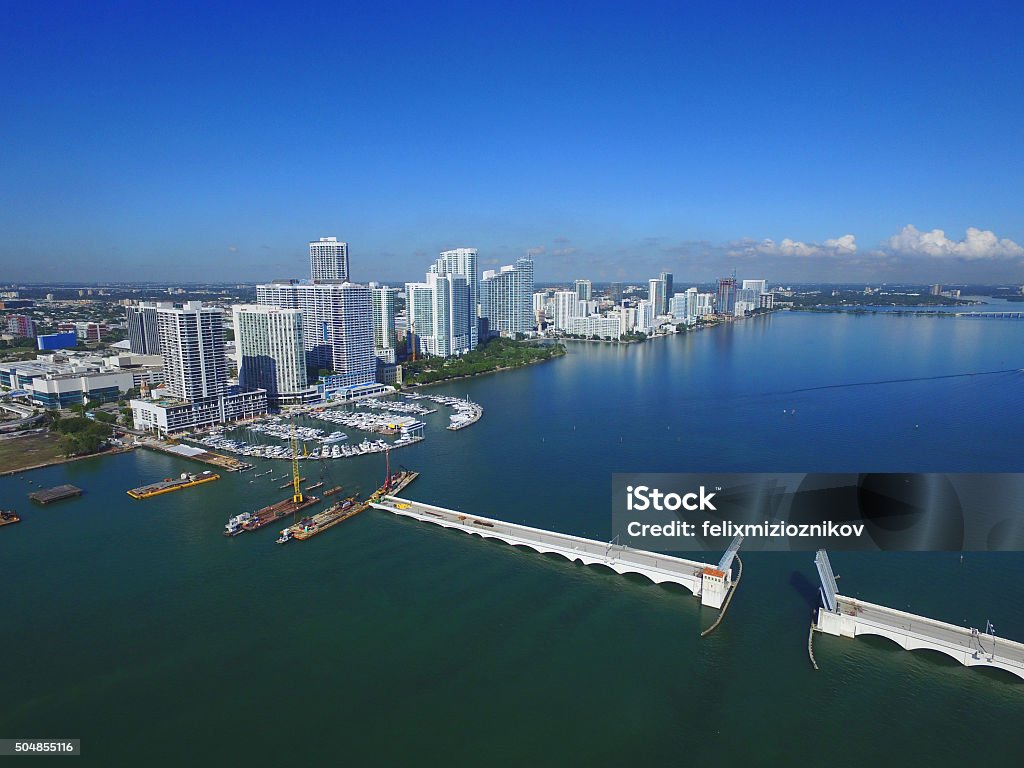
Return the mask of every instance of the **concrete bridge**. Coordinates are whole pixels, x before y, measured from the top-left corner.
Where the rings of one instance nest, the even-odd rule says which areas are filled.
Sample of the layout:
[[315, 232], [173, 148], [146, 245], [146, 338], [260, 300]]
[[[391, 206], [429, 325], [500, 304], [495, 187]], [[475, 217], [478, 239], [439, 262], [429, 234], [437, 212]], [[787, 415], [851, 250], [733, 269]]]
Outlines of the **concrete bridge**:
[[825, 550], [819, 550], [815, 561], [822, 579], [821, 595], [823, 604], [818, 610], [814, 629], [834, 636], [855, 637], [862, 635], [875, 635], [886, 637], [907, 650], [927, 649], [940, 652], [967, 666], [986, 666], [1002, 669], [1024, 680], [1024, 644], [996, 637], [990, 623], [984, 631], [973, 628], [966, 628], [837, 594], [835, 590], [835, 581]]
[[977, 311], [973, 312], [965, 312], [955, 313], [959, 317], [967, 317], [993, 319], [1014, 319], [1019, 320], [1024, 319], [1024, 311]]
[[456, 511], [387, 495], [379, 502], [371, 504], [374, 508], [402, 516], [458, 530], [485, 538], [497, 539], [513, 546], [523, 546], [540, 553], [549, 553], [588, 565], [602, 565], [620, 574], [637, 573], [656, 583], [674, 583], [682, 586], [701, 598], [701, 604], [720, 609], [732, 585], [732, 561], [735, 550], [723, 557], [723, 569], [710, 564], [555, 532], [549, 531]]

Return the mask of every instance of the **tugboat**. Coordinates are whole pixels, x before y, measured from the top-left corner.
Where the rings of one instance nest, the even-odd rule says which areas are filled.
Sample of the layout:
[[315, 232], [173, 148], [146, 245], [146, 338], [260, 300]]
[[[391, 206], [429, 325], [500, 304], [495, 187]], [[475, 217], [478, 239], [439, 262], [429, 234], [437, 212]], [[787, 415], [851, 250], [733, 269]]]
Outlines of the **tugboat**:
[[292, 539], [290, 528], [287, 528], [281, 531], [281, 535], [276, 539], [276, 543], [280, 544], [284, 544]]
[[13, 510], [9, 511], [0, 510], [0, 526], [17, 523], [22, 519]]
[[252, 513], [246, 512], [230, 518], [225, 527], [224, 536], [235, 536], [245, 531], [243, 524], [253, 519]]

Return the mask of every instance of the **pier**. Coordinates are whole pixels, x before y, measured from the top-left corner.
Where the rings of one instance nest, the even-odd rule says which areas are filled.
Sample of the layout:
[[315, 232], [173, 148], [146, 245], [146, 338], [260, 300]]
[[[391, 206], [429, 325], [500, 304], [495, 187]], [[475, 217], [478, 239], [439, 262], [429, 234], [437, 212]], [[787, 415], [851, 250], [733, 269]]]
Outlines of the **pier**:
[[621, 574], [634, 573], [644, 576], [656, 584], [671, 583], [681, 585], [700, 598], [703, 605], [721, 609], [732, 586], [732, 561], [735, 551], [723, 558], [723, 568], [710, 564], [557, 532], [549, 531], [434, 506], [389, 495], [370, 504], [376, 509], [486, 538], [496, 539], [511, 545], [526, 547], [539, 553], [560, 555], [570, 561], [578, 561], [586, 565], [601, 565]]
[[826, 551], [818, 550], [815, 560], [822, 583], [820, 591], [822, 604], [818, 609], [814, 629], [830, 635], [854, 638], [861, 635], [876, 635], [888, 638], [906, 650], [928, 649], [940, 652], [967, 666], [986, 666], [1002, 669], [1024, 680], [1024, 644], [996, 636], [989, 623], [984, 631], [973, 628], [962, 627], [838, 594], [834, 575]]

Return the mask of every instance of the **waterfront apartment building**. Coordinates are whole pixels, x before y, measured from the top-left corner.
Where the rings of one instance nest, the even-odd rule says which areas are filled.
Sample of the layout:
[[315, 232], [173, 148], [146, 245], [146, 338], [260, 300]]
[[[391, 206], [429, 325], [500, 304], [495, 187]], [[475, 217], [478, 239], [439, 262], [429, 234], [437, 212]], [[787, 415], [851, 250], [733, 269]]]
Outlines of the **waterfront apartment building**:
[[307, 402], [315, 397], [316, 389], [309, 387], [303, 340], [303, 318], [300, 310], [258, 305], [238, 305], [233, 308], [233, 321], [238, 363], [238, 378], [240, 386], [246, 389], [266, 389], [269, 404], [275, 406]]
[[661, 306], [657, 308], [657, 314], [667, 314], [669, 311], [669, 301], [674, 295], [674, 277], [672, 272], [662, 271], [658, 279], [663, 283], [663, 300]]
[[765, 293], [767, 290], [767, 281], [763, 279], [752, 280], [744, 279], [742, 282], [742, 290], [750, 290], [754, 291], [759, 295]]
[[605, 316], [595, 315], [570, 318], [566, 329], [567, 333], [589, 337], [597, 336], [606, 339], [618, 339], [625, 331], [623, 325], [623, 318], [617, 314], [610, 314]]
[[424, 283], [406, 283], [407, 310], [410, 324], [408, 335], [415, 354], [448, 357], [464, 354], [474, 348], [471, 327], [475, 330], [476, 322], [470, 322], [469, 310], [470, 300], [470, 286], [462, 274], [441, 274], [429, 272]]
[[569, 321], [573, 318], [577, 317], [581, 315], [580, 309], [581, 303], [578, 297], [578, 291], [556, 291], [554, 294], [554, 314], [553, 323], [555, 328], [564, 331], [569, 331]]
[[257, 285], [257, 305], [301, 310], [306, 365], [313, 379], [322, 372], [330, 373], [335, 386], [343, 388], [374, 383], [376, 374], [371, 291], [367, 286], [341, 282], [303, 283], [293, 280]]
[[126, 327], [131, 351], [136, 354], [159, 354], [159, 332], [157, 316], [157, 310], [159, 306], [167, 307], [172, 305], [165, 303], [142, 302], [136, 305], [126, 307]]
[[372, 303], [374, 344], [375, 354], [381, 350], [395, 350], [397, 345], [396, 330], [396, 303], [399, 289], [370, 283], [370, 287]]
[[163, 393], [152, 399], [131, 400], [135, 428], [163, 434], [206, 427], [242, 418], [249, 418], [266, 412], [268, 407], [267, 392], [263, 389], [246, 390], [228, 385], [226, 349], [222, 311], [196, 301], [186, 303], [183, 307], [165, 306], [157, 308], [160, 351], [164, 364], [164, 382]]
[[338, 242], [337, 237], [323, 237], [316, 241], [310, 241], [309, 246], [311, 269], [311, 276], [314, 281], [335, 281], [346, 282], [350, 280], [348, 242]]
[[667, 308], [666, 293], [666, 284], [664, 280], [658, 278], [649, 280], [648, 300], [651, 304], [655, 315], [664, 314]]
[[534, 264], [531, 258], [520, 258], [512, 265], [502, 266], [499, 271], [489, 270], [484, 272], [480, 285], [480, 317], [487, 320], [489, 332], [507, 336], [514, 336], [519, 333], [525, 334], [533, 328], [535, 323], [533, 299], [534, 277]]
[[720, 315], [733, 315], [735, 310], [736, 292], [736, 278], [721, 278], [718, 282], [718, 286], [716, 300], [716, 313]]
[[[474, 349], [478, 346], [479, 332], [478, 326], [479, 296], [479, 273], [477, 268], [478, 258], [477, 248], [459, 248], [442, 252], [437, 260], [428, 270], [429, 274], [435, 274], [441, 276], [459, 276], [464, 279], [468, 291], [465, 313], [460, 306], [451, 309], [451, 315], [459, 324], [452, 328], [453, 337], [461, 338], [464, 334], [468, 334], [468, 350]], [[458, 289], [459, 295], [458, 301], [462, 302], [461, 289]], [[460, 346], [460, 342], [453, 342], [453, 348]], [[465, 331], [461, 325], [465, 322]], [[455, 290], [454, 282], [451, 289]]]
[[636, 331], [648, 334], [652, 333], [654, 329], [656, 313], [655, 308], [652, 302], [641, 300], [637, 305]]
[[613, 304], [621, 304], [623, 297], [623, 285], [619, 282], [614, 282], [610, 284], [609, 293], [609, 297]]
[[193, 400], [222, 397], [226, 391], [228, 375], [222, 310], [205, 306], [201, 301], [187, 302], [181, 309], [171, 306], [161, 307], [157, 310], [160, 353], [164, 360], [165, 387], [171, 396], [183, 400]]
[[590, 302], [592, 299], [593, 288], [592, 290], [592, 281], [588, 279], [577, 279], [575, 281], [574, 288], [578, 301], [585, 302]]

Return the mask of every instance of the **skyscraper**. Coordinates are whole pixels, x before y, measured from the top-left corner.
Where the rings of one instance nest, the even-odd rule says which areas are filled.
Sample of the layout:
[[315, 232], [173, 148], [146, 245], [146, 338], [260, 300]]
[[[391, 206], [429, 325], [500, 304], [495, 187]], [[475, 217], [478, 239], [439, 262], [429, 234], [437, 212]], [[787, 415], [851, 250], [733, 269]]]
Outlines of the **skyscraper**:
[[663, 314], [668, 313], [668, 304], [670, 299], [674, 296], [673, 273], [664, 271], [662, 271], [659, 276], [664, 286], [664, 298], [663, 305], [658, 311]]
[[445, 357], [464, 354], [469, 351], [471, 342], [469, 316], [469, 287], [465, 277], [459, 274], [441, 274], [429, 272], [424, 283], [410, 283], [406, 285], [406, 291], [411, 341], [417, 354], [427, 354]]
[[569, 330], [570, 319], [580, 316], [579, 308], [581, 303], [579, 299], [577, 291], [556, 291], [554, 295], [554, 327], [561, 330]]
[[204, 306], [200, 301], [187, 302], [181, 309], [170, 306], [162, 306], [157, 309], [160, 353], [163, 357], [165, 386], [173, 397], [187, 401], [223, 397], [227, 388], [227, 369], [223, 315], [220, 309]]
[[752, 290], [757, 292], [758, 295], [766, 292], [766, 287], [767, 281], [763, 279], [752, 280], [744, 279], [742, 282], [742, 290]]
[[500, 271], [489, 270], [484, 272], [480, 287], [480, 316], [488, 321], [489, 331], [513, 336], [518, 333], [525, 333], [534, 327], [535, 319], [532, 300], [534, 283], [533, 276], [534, 264], [531, 258], [520, 258], [515, 264], [501, 267]]
[[621, 303], [623, 296], [623, 287], [622, 283], [614, 282], [610, 284], [609, 294], [611, 301], [615, 304]]
[[591, 301], [592, 297], [592, 282], [588, 279], [577, 279], [575, 282], [575, 291], [577, 296], [577, 300], [587, 302]]
[[721, 278], [718, 283], [718, 287], [716, 301], [716, 314], [730, 316], [734, 314], [735, 306], [736, 278]]
[[[469, 341], [469, 350], [476, 349], [478, 341], [479, 274], [477, 270], [477, 249], [469, 248], [460, 248], [442, 252], [436, 262], [429, 269], [430, 273], [440, 275], [458, 275], [464, 278], [468, 291], [466, 312], [463, 314], [461, 307], [456, 308], [454, 316], [459, 318], [458, 323], [466, 322]], [[464, 334], [462, 327], [457, 327], [452, 329], [455, 336], [460, 337]]]
[[345, 282], [349, 280], [349, 269], [348, 246], [347, 242], [338, 242], [337, 237], [323, 237], [316, 241], [310, 241], [309, 246], [311, 269], [311, 276], [314, 281], [338, 281]]
[[391, 349], [396, 348], [396, 325], [395, 321], [396, 313], [395, 309], [398, 289], [385, 286], [370, 285], [372, 299], [374, 346], [374, 350]]
[[649, 292], [648, 301], [650, 302], [652, 310], [656, 315], [664, 314], [666, 306], [666, 283], [661, 279], [649, 279]]
[[142, 302], [137, 305], [126, 307], [126, 326], [132, 352], [136, 354], [146, 354], [151, 355], [160, 354], [157, 310], [159, 306], [172, 306], [166, 303], [160, 304], [148, 302]]
[[222, 311], [198, 302], [187, 302], [181, 309], [168, 304], [156, 307], [160, 353], [163, 358], [164, 387], [172, 399], [137, 399], [131, 401], [135, 429], [156, 431], [165, 434], [203, 427], [243, 418], [249, 418], [267, 412], [267, 391], [262, 388], [251, 389], [229, 388]]
[[307, 373], [302, 331], [302, 314], [300, 310], [257, 305], [238, 305], [233, 308], [235, 340], [239, 360], [238, 381], [244, 388], [266, 388], [270, 404], [301, 403], [305, 397], [314, 393], [307, 385]]
[[314, 376], [320, 371], [331, 372], [334, 385], [345, 388], [375, 382], [376, 362], [373, 354], [372, 303], [370, 288], [358, 284], [333, 282], [321, 283], [299, 283], [295, 281], [279, 281], [269, 284], [257, 285], [257, 301], [259, 305], [302, 310], [303, 340], [307, 367]]

